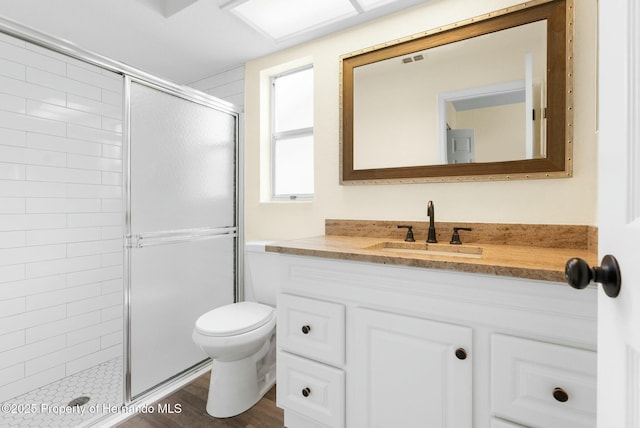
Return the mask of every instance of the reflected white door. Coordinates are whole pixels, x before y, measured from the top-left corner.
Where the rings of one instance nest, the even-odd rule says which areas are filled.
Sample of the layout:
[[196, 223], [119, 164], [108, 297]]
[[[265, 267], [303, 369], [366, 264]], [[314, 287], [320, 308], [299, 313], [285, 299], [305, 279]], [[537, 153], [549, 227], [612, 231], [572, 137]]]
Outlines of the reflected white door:
[[474, 161], [475, 154], [474, 147], [474, 129], [452, 129], [447, 131], [447, 164], [470, 163]]
[[600, 289], [598, 303], [598, 428], [640, 428], [640, 171], [640, 37], [640, 7], [637, 0], [600, 0], [599, 5], [599, 188], [599, 247], [600, 257], [610, 253], [617, 258], [621, 268], [622, 286], [619, 296], [614, 299], [607, 297]]

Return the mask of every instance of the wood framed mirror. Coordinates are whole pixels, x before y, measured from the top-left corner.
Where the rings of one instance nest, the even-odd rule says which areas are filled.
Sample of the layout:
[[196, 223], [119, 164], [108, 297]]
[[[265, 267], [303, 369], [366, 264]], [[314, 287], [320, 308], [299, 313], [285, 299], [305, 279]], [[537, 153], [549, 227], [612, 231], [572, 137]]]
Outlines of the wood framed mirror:
[[535, 0], [341, 56], [341, 184], [424, 182], [480, 181], [568, 177], [572, 176], [573, 0]]

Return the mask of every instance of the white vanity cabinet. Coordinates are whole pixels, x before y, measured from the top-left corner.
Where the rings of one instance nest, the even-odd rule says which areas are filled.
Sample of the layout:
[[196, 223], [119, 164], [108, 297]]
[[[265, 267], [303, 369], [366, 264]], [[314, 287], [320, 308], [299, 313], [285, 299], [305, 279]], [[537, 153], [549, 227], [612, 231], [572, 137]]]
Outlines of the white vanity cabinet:
[[277, 405], [285, 409], [285, 426], [289, 428], [344, 428], [397, 427], [460, 428], [551, 427], [584, 428], [595, 427], [595, 403], [596, 289], [592, 288], [579, 292], [564, 284], [504, 277], [281, 254], [278, 258], [280, 269], [280, 291], [278, 299], [278, 346]]

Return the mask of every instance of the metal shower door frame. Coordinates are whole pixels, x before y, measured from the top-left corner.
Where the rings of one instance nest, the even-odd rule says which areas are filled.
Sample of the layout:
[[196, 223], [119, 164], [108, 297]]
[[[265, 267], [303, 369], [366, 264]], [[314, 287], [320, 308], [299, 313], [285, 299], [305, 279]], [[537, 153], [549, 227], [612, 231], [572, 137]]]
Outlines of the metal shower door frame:
[[[244, 240], [241, 215], [243, 208], [241, 189], [241, 156], [240, 113], [230, 106], [206, 95], [196, 96], [189, 91], [183, 90], [179, 87], [162, 85], [161, 82], [151, 82], [145, 79], [125, 74], [123, 81], [123, 196], [124, 252], [124, 326], [123, 330], [124, 358], [124, 404], [127, 405], [141, 400], [163, 387], [175, 383], [201, 369], [209, 363], [208, 359], [175, 375], [152, 388], [132, 397], [131, 375], [131, 249], [171, 242], [189, 242], [218, 236], [222, 237], [231, 235], [235, 237], [235, 262], [234, 301], [242, 300], [239, 286], [243, 270], [243, 244]], [[232, 115], [235, 120], [235, 192], [235, 228], [205, 229], [191, 229], [187, 231], [190, 236], [185, 236], [184, 231], [175, 231], [159, 235], [148, 234], [132, 235], [131, 214], [131, 83], [143, 85], [170, 95]]]

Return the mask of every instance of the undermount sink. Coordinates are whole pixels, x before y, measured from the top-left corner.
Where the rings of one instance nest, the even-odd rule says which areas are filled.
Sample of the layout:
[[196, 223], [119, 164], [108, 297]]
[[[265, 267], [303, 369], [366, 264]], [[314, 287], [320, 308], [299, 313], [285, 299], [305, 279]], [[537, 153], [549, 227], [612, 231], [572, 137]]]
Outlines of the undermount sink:
[[461, 245], [440, 244], [436, 244], [420, 242], [409, 242], [387, 241], [364, 248], [368, 250], [375, 250], [394, 253], [445, 256], [472, 258], [481, 258], [483, 249], [482, 247]]

